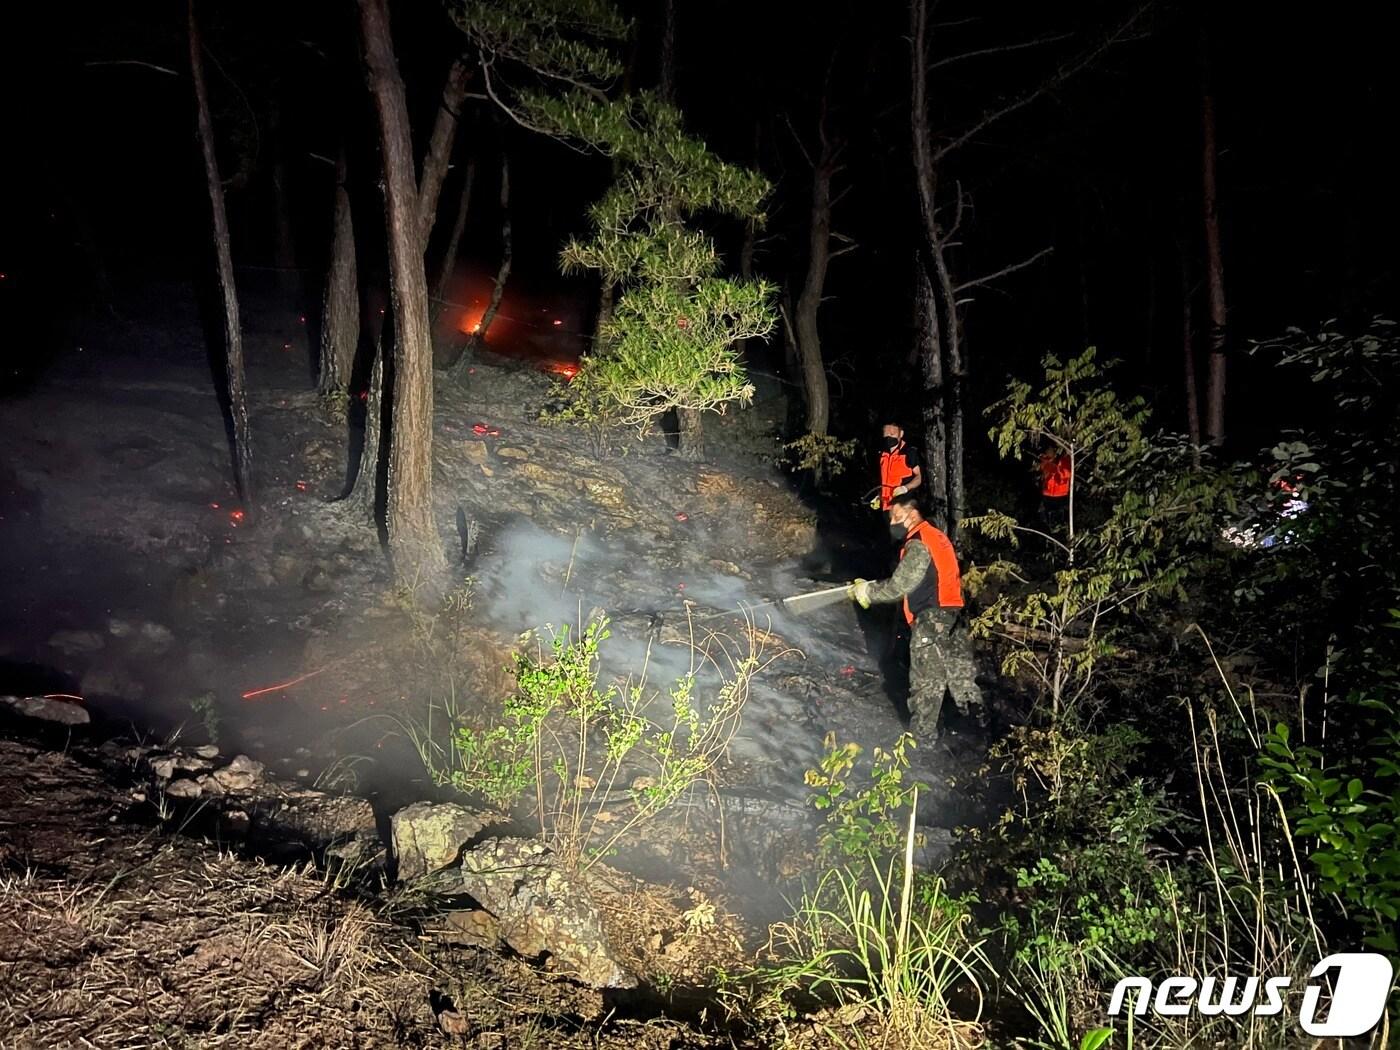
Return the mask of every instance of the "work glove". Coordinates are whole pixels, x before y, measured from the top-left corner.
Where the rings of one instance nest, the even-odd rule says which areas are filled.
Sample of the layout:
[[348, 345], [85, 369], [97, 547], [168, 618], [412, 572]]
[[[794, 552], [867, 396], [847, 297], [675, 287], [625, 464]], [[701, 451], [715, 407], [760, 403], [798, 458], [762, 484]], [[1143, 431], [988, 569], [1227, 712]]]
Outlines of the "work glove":
[[906, 486], [901, 485], [894, 488], [892, 492], [892, 497], [903, 495], [909, 491]]
[[870, 509], [879, 511], [881, 508], [881, 497], [877, 495], [870, 500], [869, 505]]
[[869, 596], [869, 581], [858, 578], [847, 587], [847, 596], [858, 604], [864, 609], [869, 609], [871, 603]]

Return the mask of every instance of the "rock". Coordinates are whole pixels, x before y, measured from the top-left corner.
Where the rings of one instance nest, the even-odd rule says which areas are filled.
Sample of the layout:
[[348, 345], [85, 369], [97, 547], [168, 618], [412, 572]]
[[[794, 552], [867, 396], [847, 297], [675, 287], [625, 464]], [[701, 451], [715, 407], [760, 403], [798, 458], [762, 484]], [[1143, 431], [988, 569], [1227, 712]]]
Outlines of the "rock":
[[449, 911], [444, 917], [444, 926], [438, 933], [439, 937], [447, 943], [465, 946], [493, 949], [501, 942], [501, 931], [499, 922], [489, 913], [482, 909]]
[[436, 884], [440, 890], [468, 895], [499, 921], [502, 940], [521, 955], [532, 959], [548, 955], [557, 971], [594, 988], [632, 988], [638, 983], [614, 958], [596, 906], [579, 880], [567, 872], [548, 848], [535, 840], [492, 838], [463, 853], [459, 867], [438, 873]]
[[382, 870], [387, 860], [387, 854], [376, 833], [360, 831], [348, 838], [327, 847], [323, 855], [327, 863], [335, 861], [342, 872], [357, 872], [362, 873], [370, 869]]
[[449, 1036], [466, 1036], [471, 1030], [471, 1024], [467, 1017], [455, 1009], [447, 1009], [437, 1014], [437, 1022], [443, 1033]]
[[312, 566], [304, 575], [301, 580], [302, 587], [309, 593], [326, 593], [335, 589], [335, 580], [332, 574], [323, 564], [317, 563]]
[[151, 771], [156, 778], [162, 780], [168, 780], [174, 775], [176, 764], [176, 756], [163, 756], [149, 761]]
[[276, 795], [256, 799], [250, 803], [244, 803], [250, 812], [253, 833], [258, 836], [278, 840], [294, 839], [314, 849], [322, 849], [331, 844], [358, 834], [377, 835], [377, 827], [373, 809], [368, 800], [346, 796], [337, 796], [310, 789], [281, 785]]
[[461, 447], [463, 458], [468, 462], [480, 465], [487, 463], [489, 453], [483, 441], [467, 441]]
[[48, 641], [49, 646], [71, 656], [97, 652], [104, 648], [105, 640], [99, 632], [84, 630], [60, 630], [52, 635]]
[[87, 724], [91, 721], [88, 711], [78, 703], [67, 700], [44, 697], [27, 697], [3, 696], [0, 700], [20, 715], [33, 719], [70, 726]]
[[227, 766], [214, 771], [213, 778], [225, 791], [236, 792], [245, 792], [253, 790], [260, 782], [264, 769], [264, 765], [240, 753]]
[[218, 757], [220, 752], [217, 745], [207, 744], [192, 749], [192, 753], [200, 758], [207, 760], [212, 760]]
[[523, 449], [511, 446], [497, 448], [497, 455], [503, 458], [507, 459], [524, 461], [528, 459], [528, 453]]
[[498, 818], [482, 816], [458, 804], [419, 802], [398, 811], [391, 818], [392, 839], [398, 879], [405, 882], [455, 864], [463, 848]]
[[145, 694], [144, 684], [135, 679], [121, 664], [98, 664], [84, 673], [81, 680], [79, 690], [84, 696], [93, 697], [102, 696], [126, 699], [142, 699]]
[[199, 798], [203, 793], [202, 786], [195, 781], [187, 779], [172, 780], [165, 788], [166, 795], [171, 798], [187, 800]]

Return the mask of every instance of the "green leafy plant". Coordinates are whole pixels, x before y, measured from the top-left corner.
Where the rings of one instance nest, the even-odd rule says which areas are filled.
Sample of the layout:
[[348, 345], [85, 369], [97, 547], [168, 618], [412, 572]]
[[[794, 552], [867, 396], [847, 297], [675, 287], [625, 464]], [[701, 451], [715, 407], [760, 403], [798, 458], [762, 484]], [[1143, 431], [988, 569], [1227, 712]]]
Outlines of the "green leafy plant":
[[1064, 530], [1034, 528], [999, 510], [965, 520], [962, 525], [1017, 549], [1026, 537], [1035, 537], [1047, 551], [1048, 564], [1033, 568], [1004, 558], [967, 577], [970, 589], [1012, 583], [972, 621], [973, 635], [997, 639], [1003, 648], [1002, 671], [1008, 678], [1028, 678], [1050, 705], [1050, 718], [1057, 718], [1089, 697], [1098, 665], [1117, 652], [1128, 615], [1167, 598], [1182, 598], [1193, 567], [1220, 535], [1222, 515], [1234, 508], [1235, 483], [1228, 472], [1195, 466], [1195, 450], [1177, 437], [1147, 433], [1149, 413], [1141, 398], [1122, 399], [1110, 386], [1093, 348], [1066, 362], [1046, 356], [1041, 386], [1013, 380], [1010, 394], [988, 410], [997, 422], [989, 434], [1003, 456], [1034, 457], [1042, 444], [1070, 458], [1071, 472]]
[[[514, 659], [516, 688], [506, 700], [499, 718], [484, 726], [455, 722], [449, 755], [428, 746], [419, 750], [438, 780], [510, 809], [528, 795], [547, 842], [569, 862], [587, 868], [617, 847], [642, 824], [657, 816], [696, 784], [713, 777], [739, 725], [753, 676], [767, 664], [759, 633], [749, 630], [747, 651], [720, 644], [705, 659], [728, 653], [729, 666], [707, 704], [697, 696], [701, 675], [694, 669], [658, 693], [642, 681], [600, 684], [600, 647], [609, 634], [605, 617], [591, 620], [577, 636], [568, 626], [553, 632], [546, 644], [532, 633], [523, 637]], [[659, 707], [667, 712], [659, 720], [652, 717]]]
[[799, 471], [810, 471], [822, 479], [833, 478], [843, 473], [856, 452], [858, 443], [854, 440], [843, 440], [832, 435], [808, 433], [783, 445], [783, 455], [780, 462], [789, 469]]
[[[758, 993], [760, 1011], [774, 1011], [799, 994], [831, 1005], [826, 1024], [849, 1029], [861, 1045], [897, 1047], [958, 1047], [978, 1044], [983, 981], [994, 973], [978, 939], [974, 937], [967, 902], [947, 895], [940, 881], [924, 881], [920, 894], [914, 866], [914, 794], [900, 852], [882, 861], [868, 855], [863, 862], [829, 869], [801, 899], [790, 922], [774, 925], [768, 951], [779, 961], [745, 976]], [[969, 1016], [955, 1016], [951, 1003], [956, 993], [977, 1004]]]
[[809, 798], [814, 807], [826, 815], [819, 837], [819, 845], [825, 857], [832, 859], [887, 855], [899, 846], [903, 836], [893, 816], [909, 805], [922, 784], [906, 781], [909, 765], [908, 750], [916, 746], [912, 734], [902, 734], [890, 750], [875, 748], [872, 753], [870, 770], [866, 782], [858, 786], [854, 779], [862, 748], [853, 742], [838, 744], [834, 733], [828, 733], [824, 740], [824, 754], [817, 768], [805, 771], [804, 780], [810, 790]]

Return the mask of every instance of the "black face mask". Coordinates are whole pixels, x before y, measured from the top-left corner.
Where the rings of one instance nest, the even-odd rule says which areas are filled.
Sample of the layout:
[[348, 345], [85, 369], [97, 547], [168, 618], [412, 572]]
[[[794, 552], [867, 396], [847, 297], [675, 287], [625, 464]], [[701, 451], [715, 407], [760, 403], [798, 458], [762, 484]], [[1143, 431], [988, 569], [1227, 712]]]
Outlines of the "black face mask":
[[889, 533], [892, 540], [896, 542], [903, 542], [908, 534], [908, 527], [901, 523], [891, 523], [889, 526]]
[[898, 445], [899, 441], [896, 437], [883, 437], [883, 447], [885, 451], [893, 451]]

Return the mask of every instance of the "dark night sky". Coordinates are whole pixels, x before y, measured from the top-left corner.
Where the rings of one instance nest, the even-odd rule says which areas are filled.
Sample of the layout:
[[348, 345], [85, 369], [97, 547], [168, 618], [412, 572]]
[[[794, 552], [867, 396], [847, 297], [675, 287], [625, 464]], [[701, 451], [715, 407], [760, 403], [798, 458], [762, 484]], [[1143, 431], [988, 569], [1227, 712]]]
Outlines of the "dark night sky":
[[[1399, 225], [1388, 149], [1398, 92], [1371, 5], [1341, 5], [1303, 21], [1268, 11], [1165, 3], [1150, 10], [1133, 40], [989, 133], [957, 158], [952, 172], [974, 194], [975, 208], [960, 257], [966, 275], [997, 269], [1048, 246], [1051, 257], [977, 296], [968, 316], [975, 389], [991, 397], [1008, 371], [1026, 372], [1044, 350], [1070, 351], [1090, 341], [1126, 361], [1129, 380], [1155, 398], [1163, 421], [1180, 426], [1181, 244], [1200, 278], [1198, 42], [1205, 10], [1218, 112], [1226, 276], [1234, 341], [1394, 307], [1398, 282], [1392, 247]], [[911, 235], [916, 220], [908, 157], [906, 17], [903, 4], [837, 3], [802, 5], [679, 0], [679, 99], [693, 127], [731, 160], [758, 162], [777, 184], [759, 269], [776, 280], [801, 273], [808, 173], [788, 125], [810, 140], [822, 78], [830, 66], [833, 123], [850, 142], [834, 225], [860, 247], [832, 264], [822, 325], [837, 385], [836, 429], [864, 429], [888, 384], [907, 389], [899, 367], [909, 349]], [[24, 35], [8, 68], [10, 129], [0, 248], [7, 313], [68, 315], [90, 301], [93, 250], [128, 307], [157, 281], [186, 278], [203, 263], [206, 224], [184, 50], [183, 3], [55, 7]], [[372, 167], [369, 110], [354, 52], [353, 4], [322, 1], [293, 5], [202, 0], [224, 175], [250, 157], [247, 185], [229, 192], [236, 263], [249, 268], [272, 262], [271, 159], [283, 157], [301, 266], [315, 273], [326, 253], [331, 169], [312, 155], [333, 156], [344, 127], [360, 137], [363, 168]], [[1126, 4], [1046, 5], [1017, 0], [994, 5], [944, 2], [934, 16], [953, 25], [938, 36], [956, 50], [1062, 35], [1045, 46], [955, 65], [934, 82], [937, 118], [951, 128], [1032, 85], [1126, 14]], [[519, 279], [548, 292], [556, 250], [606, 180], [606, 165], [508, 128], [480, 109], [462, 137], [490, 168], [504, 138], [515, 160]], [[405, 78], [422, 117], [427, 119], [457, 32], [435, 5], [398, 4], [397, 42]], [[496, 220], [489, 202], [475, 213], [469, 238], [492, 266]], [[632, 3], [644, 16], [636, 76], [645, 83], [655, 64], [650, 7]], [[1269, 387], [1265, 369], [1239, 366], [1235, 390]], [[372, 182], [362, 184], [363, 214], [378, 219]], [[714, 227], [727, 251], [737, 249], [736, 230]], [[58, 338], [60, 325], [38, 325], [34, 339]], [[269, 129], [273, 102], [282, 113], [279, 135]], [[133, 60], [171, 68], [178, 76], [127, 63]]]

